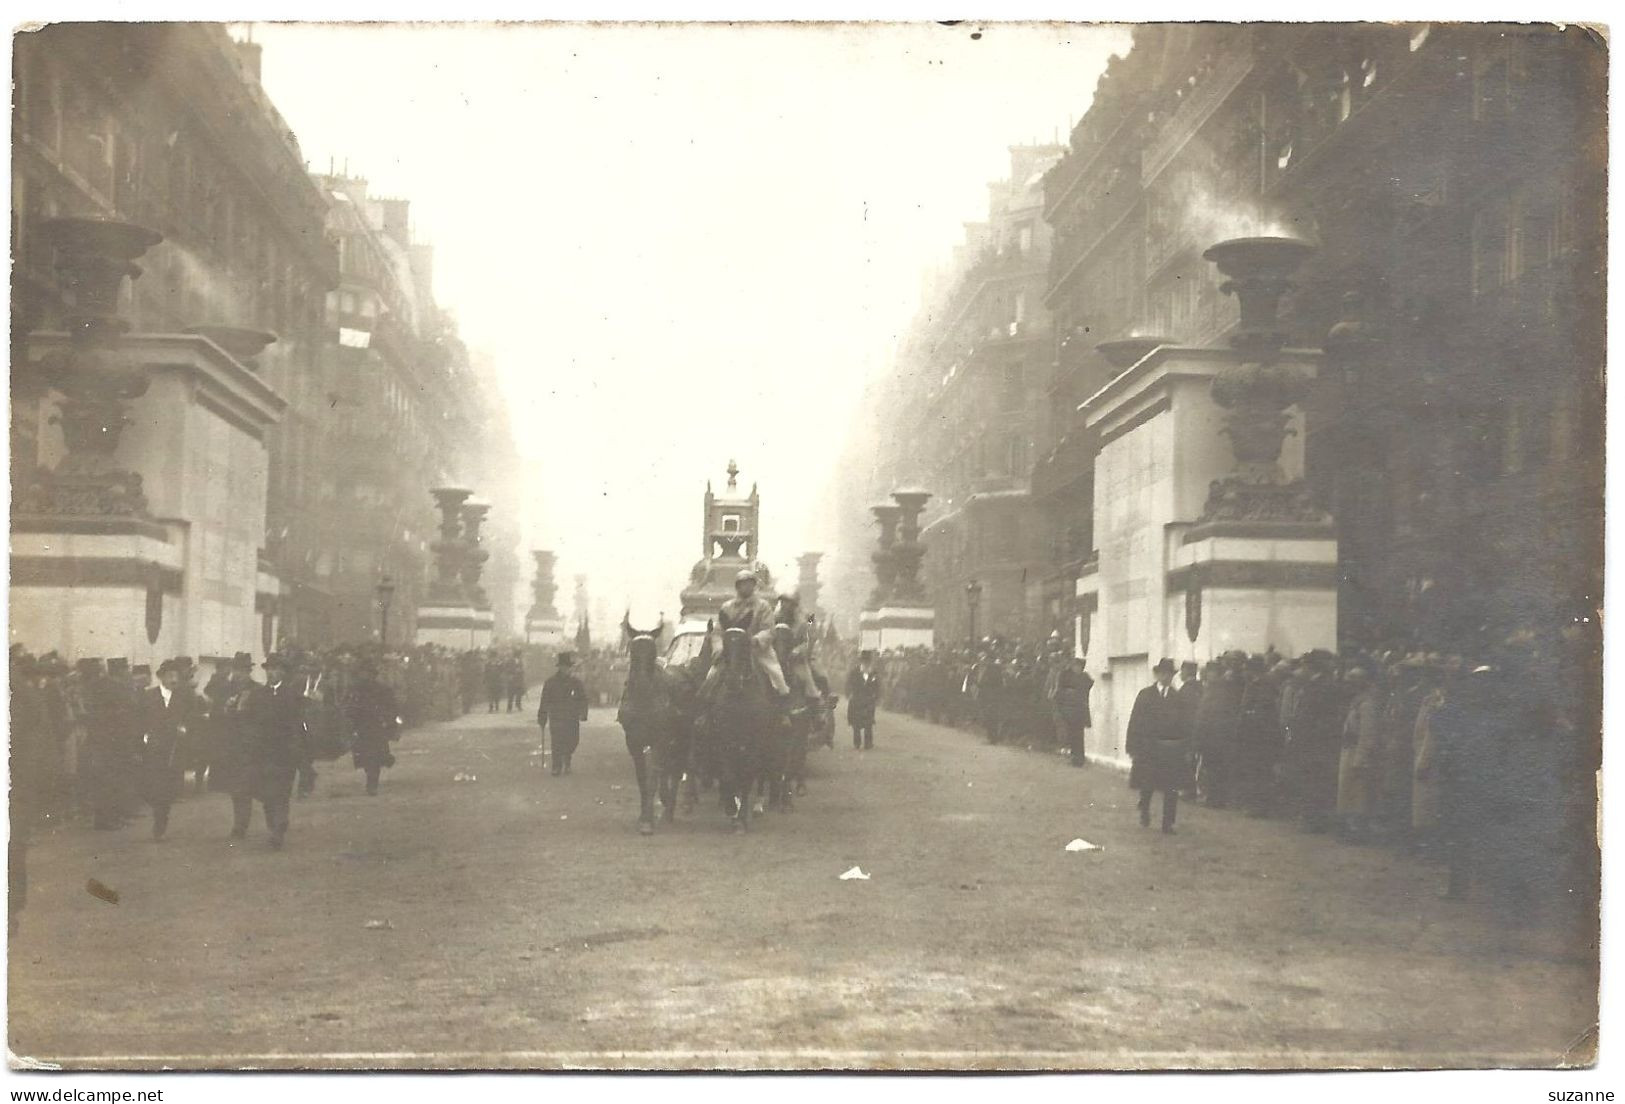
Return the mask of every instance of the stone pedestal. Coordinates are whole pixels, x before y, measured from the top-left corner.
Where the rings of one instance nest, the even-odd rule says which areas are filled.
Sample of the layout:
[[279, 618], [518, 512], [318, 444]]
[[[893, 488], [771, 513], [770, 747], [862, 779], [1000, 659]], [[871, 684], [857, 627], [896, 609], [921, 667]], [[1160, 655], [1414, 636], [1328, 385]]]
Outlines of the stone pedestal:
[[861, 611], [859, 619], [860, 649], [881, 651], [897, 648], [932, 647], [935, 641], [934, 628], [935, 610], [930, 607], [900, 606], [885, 606]]
[[533, 550], [532, 555], [535, 561], [535, 573], [532, 583], [533, 603], [526, 615], [525, 630], [527, 643], [546, 647], [561, 648], [566, 644], [565, 625], [555, 606], [556, 583], [554, 577], [557, 556], [550, 550]]
[[[1231, 649], [1261, 653], [1273, 645], [1283, 656], [1336, 647], [1337, 546], [1331, 519], [1310, 505], [1302, 488], [1304, 427], [1301, 408], [1289, 405], [1280, 411], [1287, 434], [1270, 472], [1238, 491], [1238, 452], [1232, 443], [1236, 419], [1214, 397], [1213, 380], [1246, 360], [1237, 350], [1164, 345], [1148, 353], [1081, 405], [1081, 413], [1102, 444], [1095, 459], [1095, 533], [1100, 557], [1077, 581], [1080, 641], [1095, 682], [1091, 754], [1122, 760], [1124, 731], [1134, 696], [1153, 680], [1149, 668], [1162, 657], [1203, 662]], [[1288, 348], [1274, 355], [1271, 370], [1313, 379], [1322, 354]]]
[[416, 607], [414, 642], [418, 644], [433, 644], [461, 651], [487, 646], [477, 642], [481, 639], [478, 634], [482, 629], [489, 634], [490, 620], [481, 621], [478, 611], [467, 605], [440, 605], [426, 604]]
[[477, 649], [490, 648], [494, 639], [494, 612], [489, 608], [476, 608], [471, 616], [470, 637], [470, 647]]
[[561, 648], [565, 646], [567, 639], [563, 618], [553, 617], [551, 618], [528, 618], [526, 624], [527, 643], [546, 647]]
[[437, 645], [461, 651], [476, 647], [476, 633], [482, 626], [462, 577], [468, 547], [464, 539], [464, 503], [473, 492], [465, 488], [445, 486], [430, 491], [441, 514], [438, 540], [431, 545], [434, 575], [430, 582], [426, 599], [416, 610], [415, 643]]
[[[194, 334], [129, 334], [112, 339], [104, 348], [140, 369], [148, 384], [143, 394], [124, 403], [125, 422], [108, 462], [140, 477], [144, 508], [122, 513], [79, 509], [58, 494], [29, 490], [30, 473], [14, 472], [18, 492], [12, 514], [10, 637], [37, 653], [55, 649], [65, 656], [128, 656], [132, 663], [156, 663], [171, 656], [228, 657], [239, 650], [263, 655], [264, 594], [275, 582], [259, 570], [258, 550], [264, 545], [268, 461], [264, 436], [286, 405], [264, 381], [215, 342]], [[55, 403], [49, 399], [39, 404], [38, 463], [48, 473], [62, 462], [65, 442], [49, 423]], [[48, 363], [73, 353], [68, 334], [43, 332], [26, 339], [29, 360]]]

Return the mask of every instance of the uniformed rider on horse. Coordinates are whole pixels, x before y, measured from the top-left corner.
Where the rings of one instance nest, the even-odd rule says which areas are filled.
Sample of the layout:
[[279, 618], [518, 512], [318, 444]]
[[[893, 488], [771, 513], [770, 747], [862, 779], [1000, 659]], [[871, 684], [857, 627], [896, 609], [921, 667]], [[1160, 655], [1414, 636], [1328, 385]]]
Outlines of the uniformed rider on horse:
[[[735, 582], [735, 597], [725, 602], [719, 612], [715, 630], [738, 628], [745, 631], [750, 638], [752, 658], [757, 671], [767, 680], [776, 701], [781, 707], [787, 703], [791, 692], [774, 646], [773, 634], [775, 623], [773, 607], [767, 600], [756, 595], [757, 576], [747, 568], [738, 572]], [[721, 675], [719, 665], [713, 664], [700, 691], [701, 700], [709, 700]], [[712, 655], [721, 656], [720, 640], [713, 640]]]

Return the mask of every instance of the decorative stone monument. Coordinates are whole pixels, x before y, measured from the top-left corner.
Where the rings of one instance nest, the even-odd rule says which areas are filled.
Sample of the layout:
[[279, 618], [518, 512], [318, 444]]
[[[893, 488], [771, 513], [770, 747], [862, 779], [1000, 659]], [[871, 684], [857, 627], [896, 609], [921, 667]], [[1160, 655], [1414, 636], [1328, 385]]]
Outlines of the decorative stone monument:
[[807, 552], [798, 557], [797, 563], [798, 567], [797, 593], [803, 613], [822, 621], [823, 611], [820, 606], [821, 586], [818, 573], [819, 564], [823, 556], [823, 552]]
[[681, 620], [702, 622], [713, 619], [723, 603], [734, 596], [736, 576], [740, 570], [751, 570], [758, 578], [758, 596], [773, 598], [772, 572], [760, 561], [760, 499], [755, 484], [747, 496], [739, 493], [737, 465], [730, 460], [727, 470], [728, 480], [723, 494], [715, 494], [709, 481], [705, 491], [702, 556], [692, 568], [688, 583], [680, 594]]
[[[140, 226], [107, 220], [63, 217], [42, 223], [41, 239], [52, 243], [62, 302], [42, 313], [59, 317], [63, 328], [17, 335], [18, 360], [13, 367], [13, 430], [27, 447], [14, 451], [10, 607], [10, 638], [36, 652], [55, 650], [66, 656], [120, 656], [149, 665], [183, 653], [208, 661], [241, 651], [262, 652], [265, 636], [275, 639], [276, 579], [262, 570], [268, 467], [265, 433], [282, 415], [287, 405], [252, 369], [252, 354], [226, 336], [256, 333], [222, 326], [217, 333], [131, 333], [117, 311], [122, 283], [142, 273], [135, 261], [162, 236]], [[276, 339], [260, 332], [254, 352]]]
[[430, 491], [441, 514], [438, 539], [431, 544], [433, 574], [424, 603], [418, 607], [416, 618], [416, 641], [420, 644], [437, 644], [460, 651], [474, 647], [474, 631], [480, 625], [464, 579], [463, 569], [468, 546], [463, 537], [464, 504], [473, 492], [465, 488], [445, 486]]
[[464, 505], [462, 511], [464, 547], [461, 574], [472, 612], [472, 623], [470, 629], [471, 648], [490, 647], [494, 632], [494, 616], [488, 594], [480, 584], [485, 563], [490, 559], [490, 553], [482, 547], [481, 528], [491, 508], [488, 503], [471, 501]]
[[1303, 482], [1303, 402], [1322, 358], [1319, 352], [1289, 348], [1275, 311], [1293, 273], [1314, 247], [1291, 238], [1247, 238], [1219, 243], [1205, 253], [1228, 279], [1221, 290], [1240, 299], [1240, 322], [1227, 349], [1113, 341], [1101, 349], [1124, 370], [1079, 407], [1101, 444], [1095, 459], [1095, 531], [1099, 549], [1098, 568], [1079, 577], [1077, 593], [1097, 683], [1093, 753], [1121, 759], [1124, 731], [1134, 695], [1151, 681], [1150, 666], [1164, 656], [1202, 661], [1233, 649], [1263, 653], [1271, 644], [1283, 655], [1336, 646], [1337, 545], [1330, 517], [1312, 502]]
[[879, 651], [892, 648], [934, 645], [935, 613], [918, 575], [926, 548], [921, 542], [919, 518], [932, 493], [910, 487], [892, 492], [893, 504], [880, 504], [870, 508], [880, 527], [879, 548], [871, 557], [876, 569], [877, 584], [868, 607], [859, 614], [860, 647]]
[[552, 551], [535, 550], [531, 553], [535, 561], [535, 576], [532, 582], [533, 603], [526, 616], [526, 638], [528, 643], [550, 647], [563, 647], [566, 641], [565, 624], [555, 606], [556, 586], [555, 578], [556, 556]]

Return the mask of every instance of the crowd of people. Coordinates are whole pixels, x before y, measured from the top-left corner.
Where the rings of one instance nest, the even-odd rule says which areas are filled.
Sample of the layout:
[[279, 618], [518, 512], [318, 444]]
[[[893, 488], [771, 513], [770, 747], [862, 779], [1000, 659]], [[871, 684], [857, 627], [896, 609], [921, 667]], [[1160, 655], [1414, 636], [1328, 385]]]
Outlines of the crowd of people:
[[[1163, 792], [1163, 828], [1173, 832], [1180, 797], [1360, 843], [1384, 843], [1437, 859], [1447, 867], [1446, 895], [1461, 897], [1475, 881], [1514, 907], [1547, 890], [1595, 886], [1594, 777], [1600, 758], [1594, 640], [1576, 633], [1545, 640], [1520, 632], [1466, 656], [1408, 649], [1313, 651], [1299, 657], [1231, 651], [1203, 663], [1161, 660], [1119, 734], [1093, 730], [1094, 679], [1056, 635], [1039, 645], [990, 638], [975, 646], [861, 651], [830, 636], [818, 648], [822, 670], [847, 673], [848, 722], [857, 748], [874, 747], [876, 707], [984, 734], [987, 741], [1061, 750], [1080, 768], [1094, 757], [1134, 761], [1129, 783], [1141, 793], [1140, 820], [1149, 827], [1153, 792]], [[224, 790], [233, 796], [233, 837], [245, 835], [253, 802], [261, 801], [274, 847], [288, 830], [288, 798], [312, 793], [320, 764], [349, 755], [374, 794], [401, 730], [458, 717], [484, 704], [488, 712], [524, 711], [527, 688], [553, 672], [551, 649], [512, 647], [459, 652], [430, 644], [397, 650], [368, 645], [316, 652], [287, 647], [266, 658], [263, 683], [246, 652], [215, 664], [208, 678], [189, 656], [167, 660], [155, 670], [120, 659], [36, 657], [17, 645], [11, 649], [13, 875], [31, 828], [79, 818], [98, 830], [118, 830], [150, 805], [154, 838], [164, 838], [170, 805], [190, 793]], [[624, 651], [604, 646], [578, 652], [573, 668], [582, 707], [614, 703], [626, 678]]]
[[1313, 651], [1301, 656], [1231, 651], [1204, 663], [1160, 661], [1148, 688], [1168, 703], [1165, 713], [1147, 709], [1138, 739], [1129, 717], [1116, 719], [1117, 732], [1090, 734], [1093, 679], [1057, 636], [1039, 646], [991, 638], [974, 647], [897, 649], [861, 656], [853, 666], [878, 672], [880, 706], [928, 721], [983, 733], [988, 741], [1063, 750], [1073, 765], [1085, 765], [1092, 754], [1135, 764], [1129, 782], [1141, 793], [1140, 820], [1149, 826], [1151, 793], [1163, 792], [1163, 826], [1173, 832], [1179, 797], [1363, 844], [1386, 844], [1436, 860], [1446, 866], [1445, 895], [1461, 898], [1475, 882], [1513, 909], [1543, 894], [1595, 886], [1594, 777], [1600, 758], [1594, 685], [1595, 641], [1579, 632], [1542, 639], [1527, 630], [1502, 637], [1466, 656], [1401, 648]]
[[[82, 819], [98, 830], [117, 830], [150, 805], [154, 837], [163, 838], [169, 805], [191, 792], [222, 791], [255, 797], [272, 765], [289, 767], [298, 797], [314, 791], [319, 765], [349, 756], [375, 793], [380, 771], [394, 762], [386, 746], [401, 730], [455, 718], [475, 708], [483, 691], [487, 709], [523, 710], [526, 688], [545, 659], [537, 650], [512, 648], [459, 651], [431, 644], [396, 650], [367, 645], [315, 651], [287, 645], [267, 658], [261, 681], [247, 652], [215, 663], [208, 672], [191, 657], [174, 657], [153, 668], [121, 658], [79, 658], [71, 663], [54, 653], [36, 657], [19, 645], [10, 651], [13, 792], [12, 824], [22, 829]], [[253, 706], [253, 693], [275, 689], [276, 710], [263, 713]], [[287, 830], [275, 809], [274, 839]]]

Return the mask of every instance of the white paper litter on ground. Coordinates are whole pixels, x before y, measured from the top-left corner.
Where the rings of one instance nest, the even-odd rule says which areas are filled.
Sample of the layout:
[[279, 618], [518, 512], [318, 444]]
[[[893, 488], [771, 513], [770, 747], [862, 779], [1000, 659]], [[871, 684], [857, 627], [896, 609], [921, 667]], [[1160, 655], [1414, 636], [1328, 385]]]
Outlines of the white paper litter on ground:
[[364, 924], [364, 928], [368, 930], [393, 930], [393, 925], [391, 921], [386, 919], [382, 920], [369, 920]]
[[840, 880], [870, 880], [870, 875], [862, 871], [860, 866], [855, 866], [838, 876]]
[[1069, 852], [1098, 851], [1103, 849], [1101, 846], [1093, 844], [1080, 838], [1075, 838], [1065, 846], [1065, 850]]

